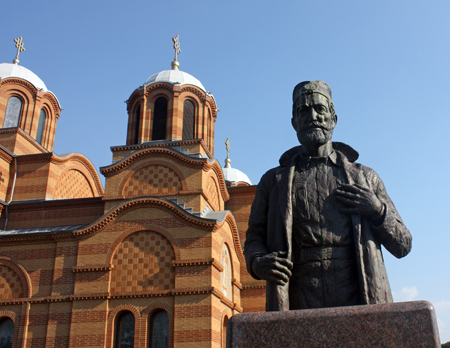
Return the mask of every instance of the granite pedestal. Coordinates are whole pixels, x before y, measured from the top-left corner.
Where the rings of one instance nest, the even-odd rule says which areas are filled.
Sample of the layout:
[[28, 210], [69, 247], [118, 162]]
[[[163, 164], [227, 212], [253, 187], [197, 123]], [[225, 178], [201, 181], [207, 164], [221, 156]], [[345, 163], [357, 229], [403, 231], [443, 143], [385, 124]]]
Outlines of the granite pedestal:
[[227, 334], [227, 348], [266, 347], [341, 347], [345, 348], [356, 347], [404, 347], [424, 348], [440, 347], [440, 343], [435, 313], [432, 305], [425, 301], [416, 301], [387, 304], [358, 306], [289, 311], [285, 312], [268, 312], [246, 313], [234, 315], [228, 323]]

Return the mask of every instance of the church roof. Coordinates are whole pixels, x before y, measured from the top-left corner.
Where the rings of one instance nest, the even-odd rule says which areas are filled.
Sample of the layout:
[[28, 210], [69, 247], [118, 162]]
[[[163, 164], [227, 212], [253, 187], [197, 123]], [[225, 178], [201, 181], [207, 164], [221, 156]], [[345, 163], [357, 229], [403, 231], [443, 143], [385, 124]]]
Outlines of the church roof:
[[22, 66], [17, 64], [5, 63], [0, 63], [0, 79], [9, 78], [20, 78], [29, 82], [35, 86], [36, 88], [41, 89], [45, 92], [48, 91], [45, 84], [38, 76], [28, 69]]
[[243, 182], [248, 184], [251, 185], [251, 182], [247, 175], [241, 171], [237, 169], [233, 168], [222, 168], [223, 173], [225, 181], [227, 181], [233, 183]]
[[193, 85], [198, 87], [204, 91], [207, 92], [205, 88], [199, 80], [191, 75], [185, 72], [178, 70], [165, 70], [158, 73], [152, 75], [148, 78], [144, 84], [146, 86], [156, 83], [161, 82], [167, 82], [173, 84], [178, 84], [183, 85], [188, 84]]

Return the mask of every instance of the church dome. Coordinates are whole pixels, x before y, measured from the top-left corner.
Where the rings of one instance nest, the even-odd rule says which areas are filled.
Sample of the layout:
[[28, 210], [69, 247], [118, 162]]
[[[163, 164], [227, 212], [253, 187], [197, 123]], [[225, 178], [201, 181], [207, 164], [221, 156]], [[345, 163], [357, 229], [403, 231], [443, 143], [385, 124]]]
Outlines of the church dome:
[[225, 181], [234, 184], [232, 185], [239, 183], [245, 183], [249, 185], [252, 185], [250, 180], [246, 174], [239, 170], [234, 168], [222, 168], [223, 173]]
[[178, 70], [165, 70], [158, 73], [152, 75], [148, 78], [144, 84], [145, 87], [152, 84], [160, 82], [167, 82], [173, 84], [177, 84], [184, 85], [188, 84], [193, 85], [201, 89], [206, 92], [206, 90], [200, 81], [191, 75], [185, 72]]
[[44, 92], [48, 91], [46, 86], [42, 80], [38, 76], [28, 69], [24, 67], [17, 64], [1, 63], [0, 66], [0, 79], [11, 78], [19, 78], [25, 80], [29, 82], [37, 88], [43, 90]]

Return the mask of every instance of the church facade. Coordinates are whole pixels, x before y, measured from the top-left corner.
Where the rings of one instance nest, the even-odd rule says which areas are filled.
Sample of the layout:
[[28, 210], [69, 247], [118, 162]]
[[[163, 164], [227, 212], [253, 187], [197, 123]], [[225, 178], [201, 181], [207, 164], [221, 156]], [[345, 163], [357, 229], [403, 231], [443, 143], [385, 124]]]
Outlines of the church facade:
[[112, 146], [112, 163], [99, 169], [105, 180], [104, 188], [94, 166], [85, 156], [76, 153], [58, 156], [53, 151], [57, 123], [62, 111], [57, 98], [33, 72], [18, 64], [0, 63], [0, 153], [0, 347], [225, 347], [226, 322], [236, 313], [264, 310], [265, 284], [253, 279], [247, 272], [242, 250], [250, 208], [256, 189], [241, 171], [222, 167], [214, 157], [214, 127], [218, 112], [215, 99], [196, 78], [178, 69], [179, 64], [175, 59], [171, 69], [153, 75], [131, 94], [127, 102], [128, 126], [125, 145]]

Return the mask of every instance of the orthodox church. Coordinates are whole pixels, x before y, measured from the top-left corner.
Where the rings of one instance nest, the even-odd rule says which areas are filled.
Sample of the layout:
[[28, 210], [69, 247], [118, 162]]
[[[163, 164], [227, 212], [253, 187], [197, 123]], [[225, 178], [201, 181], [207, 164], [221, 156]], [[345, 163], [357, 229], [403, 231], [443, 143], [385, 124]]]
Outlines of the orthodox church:
[[175, 58], [171, 68], [152, 75], [139, 87], [132, 92], [127, 102], [128, 124], [125, 144], [111, 147], [112, 163], [99, 169], [105, 180], [104, 188], [94, 165], [80, 153], [58, 155], [53, 152], [55, 135], [62, 109], [57, 98], [37, 75], [19, 64], [19, 53], [24, 50], [22, 39], [16, 39], [17, 55], [12, 63], [0, 63], [0, 220], [0, 347], [84, 347], [225, 347], [227, 321], [233, 314], [264, 310], [266, 284], [254, 280], [247, 272], [242, 250], [250, 208], [256, 189], [245, 174], [227, 164], [224, 169], [214, 157], [214, 128], [218, 110], [214, 96], [193, 76], [178, 69], [179, 43], [174, 37]]

